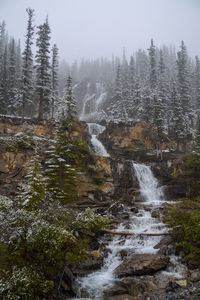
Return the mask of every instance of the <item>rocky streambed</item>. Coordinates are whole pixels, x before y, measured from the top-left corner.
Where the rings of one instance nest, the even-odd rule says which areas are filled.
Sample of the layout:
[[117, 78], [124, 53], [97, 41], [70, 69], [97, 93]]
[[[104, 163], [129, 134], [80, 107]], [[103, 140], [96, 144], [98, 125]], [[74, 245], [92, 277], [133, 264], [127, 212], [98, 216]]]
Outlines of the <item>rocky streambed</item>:
[[[98, 249], [92, 251], [89, 259], [83, 263], [76, 266], [72, 272], [77, 276], [70, 279], [73, 286], [73, 292], [64, 299], [71, 299], [122, 300], [163, 300], [188, 299], [195, 300], [200, 299], [200, 272], [189, 270], [181, 263], [181, 258], [174, 255], [174, 242], [167, 227], [162, 221], [161, 213], [165, 205], [169, 205], [164, 196], [162, 187], [160, 187], [149, 166], [141, 164], [133, 164], [133, 170], [137, 177], [140, 188], [141, 198], [136, 201], [134, 207], [119, 205], [113, 205], [108, 209], [112, 215], [112, 229], [103, 236], [98, 242]], [[73, 293], [75, 297], [71, 297]]]

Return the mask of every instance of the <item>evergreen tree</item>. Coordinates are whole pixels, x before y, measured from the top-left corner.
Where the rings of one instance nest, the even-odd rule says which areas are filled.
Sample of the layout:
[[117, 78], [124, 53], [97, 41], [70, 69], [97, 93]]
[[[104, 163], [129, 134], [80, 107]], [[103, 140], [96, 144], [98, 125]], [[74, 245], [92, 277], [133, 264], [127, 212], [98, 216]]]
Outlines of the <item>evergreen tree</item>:
[[160, 54], [158, 72], [159, 76], [158, 81], [158, 96], [160, 100], [161, 104], [160, 110], [161, 116], [164, 122], [163, 121], [163, 125], [167, 125], [169, 120], [168, 111], [168, 106], [169, 102], [168, 95], [169, 97], [168, 92], [169, 88], [167, 84], [166, 72], [166, 68], [165, 64], [162, 50], [160, 50]]
[[118, 65], [116, 73], [116, 77], [115, 82], [114, 92], [113, 96], [111, 100], [111, 103], [108, 109], [108, 113], [111, 117], [112, 120], [119, 120], [122, 118], [123, 110], [124, 112], [122, 93], [122, 82], [121, 73], [121, 69], [120, 65]]
[[52, 119], [54, 117], [55, 105], [57, 103], [58, 99], [58, 49], [55, 43], [52, 49], [52, 57], [51, 74], [51, 86], [52, 92], [51, 115]]
[[48, 161], [46, 162], [47, 166], [46, 170], [47, 182], [47, 189], [49, 192], [50, 196], [54, 201], [58, 201], [64, 203], [71, 201], [76, 199], [76, 187], [77, 177], [76, 179], [77, 174], [76, 169], [72, 167], [70, 162], [72, 153], [71, 152], [69, 140], [67, 130], [67, 123], [66, 119], [63, 113], [59, 119], [59, 123], [57, 127], [56, 135], [56, 139], [55, 146], [52, 146], [50, 151], [48, 151], [50, 157]]
[[16, 115], [16, 113], [19, 103], [19, 94], [17, 89], [17, 85], [16, 66], [16, 49], [15, 40], [12, 38], [9, 44], [9, 59], [8, 64], [9, 62], [8, 69], [8, 105], [9, 113]]
[[2, 114], [7, 114], [8, 112], [8, 93], [9, 89], [8, 82], [8, 53], [7, 46], [6, 44], [3, 57], [2, 68], [2, 75], [0, 85], [0, 110]]
[[194, 141], [194, 149], [199, 156], [200, 154], [200, 114], [198, 114], [196, 126], [196, 129]]
[[148, 48], [150, 63], [150, 84], [151, 90], [152, 90], [154, 94], [157, 88], [157, 72], [156, 55], [156, 48], [153, 42], [153, 39], [151, 39], [151, 44], [149, 50]]
[[137, 78], [135, 83], [134, 90], [134, 97], [133, 95], [134, 103], [134, 110], [133, 108], [134, 114], [134, 120], [139, 121], [143, 120], [142, 119], [143, 111], [143, 97], [141, 89], [140, 80], [141, 79]]
[[142, 120], [146, 122], [152, 122], [153, 109], [152, 100], [152, 96], [150, 88], [148, 84], [147, 83], [143, 89], [143, 107]]
[[181, 104], [180, 99], [178, 95], [176, 84], [177, 83], [173, 82], [172, 87], [171, 97], [172, 116], [171, 116], [169, 132], [171, 138], [172, 138], [178, 142], [178, 149], [179, 147], [179, 142], [184, 140], [185, 136], [185, 126], [184, 121]]
[[38, 154], [36, 150], [33, 162], [32, 160], [31, 163], [31, 171], [29, 175], [27, 177], [27, 181], [26, 185], [22, 189], [18, 197], [23, 208], [30, 209], [30, 210], [39, 208], [40, 204], [44, 201], [45, 197], [45, 188], [44, 177], [42, 174], [42, 168], [40, 163], [40, 159]]
[[125, 51], [124, 49], [123, 56], [123, 60], [121, 74], [122, 88], [122, 92], [123, 110], [123, 116], [128, 110], [129, 106], [130, 94], [129, 77], [129, 68], [125, 53]]
[[0, 25], [0, 78], [2, 78], [3, 66], [3, 62], [4, 52], [6, 44], [6, 36], [5, 31], [6, 25], [4, 20]]
[[159, 140], [160, 141], [162, 140], [164, 131], [163, 119], [162, 112], [162, 103], [161, 99], [154, 95], [153, 112], [153, 124], [157, 132]]
[[196, 56], [195, 59], [196, 64], [195, 65], [195, 100], [196, 106], [199, 112], [200, 108], [200, 61], [198, 56]]
[[25, 110], [28, 114], [28, 112], [25, 108], [30, 109], [31, 106], [32, 108], [33, 94], [33, 58], [32, 49], [34, 30], [33, 20], [34, 14], [34, 10], [29, 8], [25, 10], [27, 11], [28, 17], [27, 32], [25, 38], [25, 47], [22, 58], [23, 62], [22, 73], [22, 91], [21, 108], [22, 122], [25, 114]]
[[39, 26], [38, 29], [38, 33], [37, 31], [38, 37], [36, 43], [37, 47], [38, 47], [36, 55], [36, 91], [38, 95], [39, 99], [39, 110], [38, 119], [43, 121], [44, 117], [44, 113], [47, 117], [47, 112], [48, 114], [50, 106], [49, 104], [50, 100], [51, 86], [51, 81], [50, 66], [49, 57], [50, 49], [49, 51], [50, 43], [50, 28], [48, 23], [48, 19], [47, 17], [45, 23]]
[[66, 114], [68, 121], [69, 122], [70, 122], [76, 117], [77, 113], [76, 108], [77, 104], [75, 99], [73, 95], [72, 86], [72, 79], [69, 75], [67, 81], [66, 99]]
[[181, 101], [181, 103], [183, 111], [183, 115], [186, 126], [187, 133], [189, 133], [192, 125], [193, 125], [192, 107], [191, 100], [191, 94], [189, 77], [188, 64], [188, 59], [186, 47], [183, 41], [182, 41], [181, 45], [181, 49], [177, 54], [177, 67], [178, 71], [177, 75], [178, 83], [178, 90]]
[[131, 56], [129, 66], [129, 74], [128, 78], [129, 82], [129, 103], [131, 107], [133, 104], [134, 99], [135, 85], [135, 64], [133, 56]]

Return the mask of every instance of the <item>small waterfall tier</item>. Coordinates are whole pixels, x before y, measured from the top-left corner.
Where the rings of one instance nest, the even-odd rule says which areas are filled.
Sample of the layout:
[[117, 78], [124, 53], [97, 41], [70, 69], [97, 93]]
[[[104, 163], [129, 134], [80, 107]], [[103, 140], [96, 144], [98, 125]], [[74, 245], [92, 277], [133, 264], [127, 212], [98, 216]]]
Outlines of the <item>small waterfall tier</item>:
[[98, 135], [102, 133], [105, 129], [105, 126], [100, 125], [95, 123], [87, 123], [89, 130], [89, 132], [92, 137], [91, 142], [93, 146], [95, 154], [101, 156], [107, 157], [111, 156], [109, 154], [102, 143], [98, 138]]
[[133, 166], [139, 183], [140, 189], [141, 194], [144, 201], [150, 203], [157, 203], [159, 204], [163, 199], [164, 201], [164, 196], [161, 186], [160, 188], [157, 180], [154, 176], [149, 166], [147, 166], [143, 164], [137, 164], [133, 163]]
[[[104, 298], [103, 294], [105, 290], [110, 288], [115, 284], [117, 279], [115, 276], [115, 269], [122, 263], [123, 259], [121, 255], [122, 251], [126, 252], [128, 258], [135, 254], [157, 254], [158, 249], [153, 248], [162, 240], [162, 234], [165, 234], [168, 230], [163, 222], [156, 218], [152, 217], [151, 213], [155, 208], [159, 208], [165, 201], [163, 192], [152, 172], [150, 167], [143, 164], [139, 164], [133, 163], [133, 172], [136, 176], [139, 184], [142, 201], [139, 203], [138, 212], [136, 213], [129, 212], [130, 216], [129, 221], [129, 232], [133, 234], [125, 237], [120, 235], [113, 236], [107, 245], [108, 251], [108, 255], [104, 260], [104, 264], [101, 269], [83, 277], [78, 277], [76, 282], [77, 290], [77, 297], [73, 300], [103, 300]], [[172, 265], [172, 269], [165, 273], [165, 275], [174, 276], [175, 278], [179, 277], [179, 273], [174, 271], [173, 265], [177, 265], [177, 261], [173, 262], [174, 257], [171, 258]], [[96, 124], [89, 124], [92, 134], [97, 135], [104, 129]], [[127, 222], [123, 222], [114, 230], [120, 232], [127, 231]], [[81, 298], [86, 291], [88, 298]], [[162, 276], [162, 272], [160, 274], [154, 276]]]

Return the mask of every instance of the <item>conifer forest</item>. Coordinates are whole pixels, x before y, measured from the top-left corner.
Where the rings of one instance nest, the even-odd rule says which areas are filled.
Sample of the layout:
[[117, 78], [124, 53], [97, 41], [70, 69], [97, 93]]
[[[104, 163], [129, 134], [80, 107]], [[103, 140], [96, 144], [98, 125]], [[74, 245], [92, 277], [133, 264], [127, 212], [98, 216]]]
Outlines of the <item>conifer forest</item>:
[[200, 65], [199, 22], [200, 2], [193, 0], [101, 0], [51, 1], [27, 0], [3, 0], [0, 4], [0, 300], [200, 300]]

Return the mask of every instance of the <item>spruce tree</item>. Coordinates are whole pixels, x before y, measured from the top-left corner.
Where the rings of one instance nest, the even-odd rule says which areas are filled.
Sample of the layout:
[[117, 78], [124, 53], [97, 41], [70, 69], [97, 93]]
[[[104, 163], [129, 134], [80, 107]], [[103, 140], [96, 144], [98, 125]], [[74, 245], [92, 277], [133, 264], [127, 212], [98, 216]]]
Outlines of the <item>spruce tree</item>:
[[36, 46], [38, 47], [36, 55], [36, 91], [38, 95], [39, 99], [39, 112], [38, 117], [39, 121], [44, 119], [44, 114], [46, 117], [49, 112], [50, 104], [49, 106], [50, 101], [51, 85], [51, 79], [50, 66], [49, 57], [50, 49], [49, 51], [50, 45], [50, 28], [48, 23], [48, 19], [47, 17], [45, 23], [39, 26], [38, 29], [38, 33], [37, 31], [38, 37], [36, 42]]
[[182, 110], [181, 102], [178, 94], [177, 89], [176, 82], [173, 82], [172, 84], [171, 101], [171, 110], [172, 110], [169, 128], [169, 133], [171, 138], [173, 138], [178, 144], [178, 149], [179, 147], [179, 143], [184, 140], [186, 132], [183, 115]]
[[46, 164], [47, 166], [46, 171], [47, 189], [49, 193], [50, 198], [54, 201], [58, 201], [64, 203], [66, 203], [75, 199], [76, 199], [76, 193], [77, 173], [75, 169], [71, 165], [71, 157], [72, 155], [70, 146], [71, 147], [68, 136], [67, 127], [67, 122], [66, 118], [63, 113], [60, 117], [59, 122], [57, 127], [55, 145], [51, 147], [50, 151], [48, 151], [49, 158]]
[[121, 69], [120, 65], [118, 65], [116, 73], [115, 85], [114, 90], [113, 96], [111, 100], [111, 103], [108, 109], [108, 113], [110, 116], [112, 120], [119, 120], [122, 118], [123, 110], [124, 112], [122, 93], [122, 84]]
[[77, 105], [75, 97], [73, 96], [72, 85], [72, 79], [69, 75], [67, 81], [66, 99], [66, 116], [68, 120], [68, 122], [70, 122], [75, 118], [77, 114], [76, 107]]
[[34, 26], [33, 24], [34, 10], [29, 8], [26, 11], [28, 15], [27, 32], [25, 38], [25, 47], [24, 51], [22, 55], [23, 64], [22, 69], [22, 92], [21, 107], [21, 111], [22, 121], [24, 120], [25, 112], [29, 113], [28, 112], [27, 110], [34, 106], [32, 104], [33, 98], [33, 59], [32, 46], [33, 44]]
[[19, 102], [19, 96], [17, 88], [17, 83], [16, 64], [16, 49], [15, 40], [12, 38], [9, 44], [9, 59], [8, 64], [9, 62], [8, 69], [8, 105], [9, 113], [15, 115], [18, 108]]
[[56, 103], [57, 105], [58, 97], [58, 49], [55, 43], [52, 49], [52, 57], [51, 74], [51, 87], [52, 93], [51, 110], [51, 116], [52, 118], [54, 117], [55, 107]]
[[42, 169], [39, 155], [36, 150], [34, 158], [31, 162], [31, 171], [27, 177], [27, 181], [25, 185], [21, 190], [18, 197], [22, 207], [32, 210], [33, 209], [38, 209], [45, 198], [45, 186], [44, 177], [42, 174]]
[[157, 72], [156, 55], [156, 48], [154, 44], [153, 39], [151, 39], [151, 44], [149, 50], [148, 48], [150, 63], [150, 86], [153, 93], [155, 93], [155, 92], [157, 88]]
[[163, 119], [162, 112], [162, 103], [161, 99], [154, 95], [153, 110], [153, 124], [157, 132], [159, 140], [160, 141], [162, 140], [164, 131]]
[[189, 76], [188, 63], [188, 59], [187, 50], [185, 45], [183, 41], [182, 41], [180, 46], [181, 50], [177, 53], [177, 64], [178, 74], [177, 72], [178, 88], [179, 96], [181, 100], [181, 105], [182, 105], [184, 121], [185, 121], [186, 125], [187, 134], [190, 133], [191, 127], [192, 125], [193, 127], [192, 105], [191, 100], [191, 90]]

